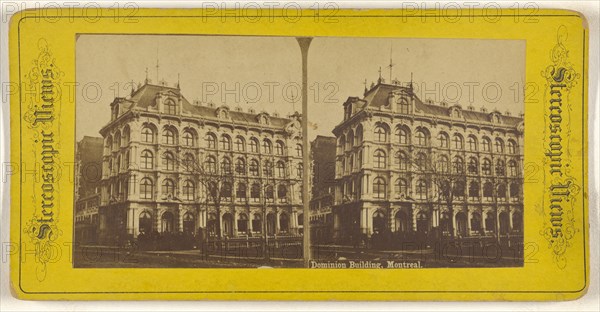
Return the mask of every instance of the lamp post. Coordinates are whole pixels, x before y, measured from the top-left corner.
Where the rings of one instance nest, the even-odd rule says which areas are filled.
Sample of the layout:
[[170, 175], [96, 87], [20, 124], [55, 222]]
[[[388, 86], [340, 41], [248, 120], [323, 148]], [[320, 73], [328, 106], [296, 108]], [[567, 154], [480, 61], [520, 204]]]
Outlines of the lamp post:
[[[308, 112], [307, 103], [308, 96], [307, 93], [308, 83], [307, 79], [308, 71], [308, 52], [312, 38], [310, 37], [296, 37], [297, 41], [300, 47], [302, 58], [302, 129], [303, 147], [308, 147], [308, 129], [307, 116]], [[302, 194], [303, 208], [303, 224], [307, 227], [303, 232], [303, 246], [304, 264], [308, 268], [311, 251], [310, 248], [310, 240], [309, 209], [307, 209], [309, 201], [309, 197], [308, 186], [310, 181], [308, 174], [303, 174], [303, 190]], [[309, 153], [303, 152], [303, 169], [310, 168], [308, 165], [310, 160], [309, 157]]]

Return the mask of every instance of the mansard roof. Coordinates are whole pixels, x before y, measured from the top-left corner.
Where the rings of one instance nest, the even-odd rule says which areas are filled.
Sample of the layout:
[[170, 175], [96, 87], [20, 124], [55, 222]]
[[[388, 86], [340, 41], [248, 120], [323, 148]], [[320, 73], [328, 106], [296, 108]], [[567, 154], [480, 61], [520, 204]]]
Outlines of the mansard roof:
[[[409, 93], [413, 93], [409, 87], [398, 85], [394, 85], [379, 83], [366, 93], [362, 101], [366, 102], [362, 108], [374, 108], [379, 109], [379, 107], [388, 105], [388, 99], [389, 93], [397, 90], [401, 90]], [[462, 117], [468, 122], [478, 123], [491, 121], [491, 114], [497, 113], [499, 116], [501, 124], [509, 126], [516, 126], [524, 120], [522, 118], [504, 115], [498, 112], [482, 112], [465, 109], [460, 108]], [[437, 116], [449, 116], [450, 109], [453, 107], [458, 107], [458, 105], [447, 107], [434, 104], [425, 103], [414, 94], [415, 102], [415, 110], [417, 114], [431, 115], [432, 117]]]
[[208, 119], [218, 119], [217, 115], [217, 111], [226, 107], [230, 122], [248, 124], [259, 124], [258, 115], [267, 114], [269, 121], [269, 125], [276, 127], [283, 127], [289, 124], [294, 119], [280, 117], [276, 117], [264, 112], [252, 113], [234, 110], [230, 110], [224, 105], [211, 107], [206, 104], [192, 104], [182, 95], [181, 90], [175, 87], [156, 85], [146, 83], [133, 93], [127, 101], [131, 102], [130, 109], [135, 109], [145, 111], [151, 111], [149, 108], [153, 106], [158, 93], [169, 93], [173, 96], [181, 99], [181, 113], [184, 115], [188, 114], [197, 117]]

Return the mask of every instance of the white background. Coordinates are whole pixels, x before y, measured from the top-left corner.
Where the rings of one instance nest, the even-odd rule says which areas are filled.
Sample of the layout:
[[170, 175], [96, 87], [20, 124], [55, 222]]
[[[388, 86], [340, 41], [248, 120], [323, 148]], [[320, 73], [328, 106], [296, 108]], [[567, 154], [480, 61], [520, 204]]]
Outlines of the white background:
[[[569, 9], [583, 13], [587, 19], [590, 31], [589, 99], [589, 188], [587, 192], [589, 199], [590, 243], [590, 256], [591, 260], [590, 285], [587, 295], [576, 301], [564, 302], [409, 302], [178, 302], [118, 302], [44, 301], [40, 302], [15, 300], [10, 293], [8, 257], [5, 256], [6, 245], [9, 241], [9, 214], [10, 206], [9, 183], [4, 183], [6, 166], [9, 161], [9, 100], [7, 83], [8, 79], [8, 21], [16, 8], [25, 9], [60, 4], [64, 6], [82, 7], [85, 3], [76, 1], [27, 1], [2, 1], [2, 19], [0, 37], [0, 75], [2, 103], [2, 112], [0, 116], [0, 174], [0, 198], [2, 205], [0, 212], [0, 243], [2, 247], [0, 278], [0, 311], [183, 311], [228, 311], [232, 310], [255, 311], [377, 311], [381, 310], [390, 311], [398, 310], [407, 311], [594, 311], [600, 311], [599, 280], [598, 184], [599, 180], [598, 162], [600, 153], [598, 109], [599, 105], [598, 81], [599, 63], [599, 14], [600, 6], [598, 1], [495, 1], [499, 6], [506, 8], [523, 7], [529, 3], [541, 8]], [[433, 8], [482, 7], [484, 2], [470, 1], [420, 1], [412, 1], [410, 5], [429, 9]], [[402, 2], [365, 1], [347, 2], [335, 2], [339, 8], [403, 8]], [[190, 1], [146, 1], [136, 3], [140, 7], [163, 7], [178, 8], [201, 7], [203, 3]], [[115, 8], [117, 1], [96, 1], [96, 5]], [[295, 1], [298, 5], [308, 8], [316, 6], [317, 1]], [[227, 5], [234, 8], [236, 2], [243, 7], [243, 3], [230, 1]], [[275, 1], [268, 1], [266, 5], [282, 7], [283, 4], [274, 5]], [[216, 1], [212, 3], [221, 6], [224, 1]], [[265, 5], [260, 1], [255, 1], [259, 5]], [[127, 2], [123, 0], [121, 7]]]

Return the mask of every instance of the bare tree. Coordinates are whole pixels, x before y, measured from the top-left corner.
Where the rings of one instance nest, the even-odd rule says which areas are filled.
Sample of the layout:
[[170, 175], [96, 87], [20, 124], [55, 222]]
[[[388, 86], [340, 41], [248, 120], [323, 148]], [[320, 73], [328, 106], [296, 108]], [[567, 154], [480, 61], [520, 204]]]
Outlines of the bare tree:
[[[455, 198], [465, 198], [467, 176], [466, 176], [464, 159], [460, 158], [456, 158], [451, 162], [445, 154], [436, 155], [424, 152], [420, 152], [411, 164], [415, 170], [425, 182], [428, 188], [434, 186], [434, 192], [440, 205], [445, 205], [450, 215], [449, 230], [452, 240], [455, 236], [454, 221], [454, 212]], [[439, 223], [438, 228], [442, 225]]]
[[234, 183], [234, 177], [231, 166], [231, 162], [227, 163], [223, 162], [219, 165], [217, 157], [210, 156], [213, 161], [206, 160], [202, 163], [194, 158], [182, 158], [175, 155], [175, 160], [178, 166], [182, 166], [185, 172], [193, 174], [196, 178], [204, 194], [204, 198], [206, 201], [207, 212], [211, 203], [214, 206], [217, 217], [215, 228], [218, 240], [222, 240], [221, 217], [221, 210], [224, 204], [226, 199], [232, 200], [233, 187]]

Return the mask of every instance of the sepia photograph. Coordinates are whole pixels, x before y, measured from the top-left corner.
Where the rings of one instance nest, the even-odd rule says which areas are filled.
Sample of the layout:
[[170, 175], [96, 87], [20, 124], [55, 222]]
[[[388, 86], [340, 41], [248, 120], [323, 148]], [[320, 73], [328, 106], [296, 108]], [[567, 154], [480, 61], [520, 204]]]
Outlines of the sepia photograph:
[[[77, 93], [74, 219], [74, 267], [185, 267], [212, 268], [227, 267], [354, 268], [517, 267], [523, 265], [524, 106], [525, 42], [516, 40], [406, 39], [388, 38], [330, 38], [152, 35], [78, 35], [76, 49], [76, 78], [83, 92]], [[307, 144], [303, 144], [303, 122], [308, 128]], [[309, 186], [304, 187], [303, 175], [309, 175]], [[303, 163], [304, 154], [309, 154], [310, 164]], [[303, 116], [303, 99], [308, 113]]]
[[326, 81], [335, 81], [338, 87], [336, 100], [310, 104], [308, 117], [312, 166], [312, 178], [310, 208], [311, 253], [310, 268], [402, 268], [523, 266], [523, 164], [524, 112], [522, 89], [525, 77], [525, 45], [524, 41], [439, 39], [317, 38], [311, 45], [312, 74]]

